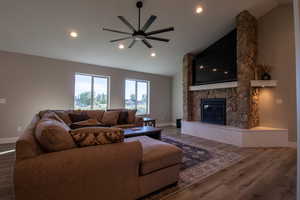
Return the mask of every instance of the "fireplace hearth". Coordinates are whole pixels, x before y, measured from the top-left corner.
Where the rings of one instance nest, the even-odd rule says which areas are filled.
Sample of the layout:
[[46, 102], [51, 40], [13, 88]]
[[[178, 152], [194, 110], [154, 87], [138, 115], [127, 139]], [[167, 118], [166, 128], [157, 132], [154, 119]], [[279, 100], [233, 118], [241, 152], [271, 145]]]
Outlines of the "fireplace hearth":
[[207, 123], [215, 124], [220, 125], [226, 125], [226, 99], [224, 98], [215, 98], [211, 99], [201, 99], [201, 106], [200, 104], [201, 112], [201, 121]]

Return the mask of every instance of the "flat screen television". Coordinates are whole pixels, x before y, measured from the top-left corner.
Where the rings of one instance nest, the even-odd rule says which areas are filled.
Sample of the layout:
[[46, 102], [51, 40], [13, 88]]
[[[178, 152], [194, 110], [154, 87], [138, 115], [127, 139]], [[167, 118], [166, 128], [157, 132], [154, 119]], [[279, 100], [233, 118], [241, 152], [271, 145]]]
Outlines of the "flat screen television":
[[236, 29], [235, 29], [202, 52], [195, 56], [193, 63], [193, 84], [198, 85], [218, 83], [236, 81], [237, 79], [237, 33]]

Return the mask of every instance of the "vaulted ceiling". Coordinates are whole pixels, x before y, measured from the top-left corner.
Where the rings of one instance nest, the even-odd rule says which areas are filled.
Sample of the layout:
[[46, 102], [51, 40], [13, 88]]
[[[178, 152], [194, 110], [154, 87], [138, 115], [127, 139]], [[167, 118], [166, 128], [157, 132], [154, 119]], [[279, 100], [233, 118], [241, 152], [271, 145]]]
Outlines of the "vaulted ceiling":
[[[148, 31], [175, 26], [175, 31], [158, 35], [172, 40], [168, 43], [152, 42], [154, 50], [158, 55], [154, 58], [150, 57], [150, 50], [141, 43], [137, 43], [134, 48], [121, 50], [117, 48], [117, 44], [112, 44], [107, 41], [120, 37], [121, 35], [102, 31], [103, 26], [126, 31], [129, 29], [116, 17], [121, 14], [132, 23], [137, 24], [137, 10], [135, 6], [136, 0], [53, 0], [49, 1], [35, 0], [0, 0], [0, 50], [67, 60], [98, 65], [171, 76], [180, 70], [183, 55], [189, 52], [203, 49], [228, 32], [234, 27], [234, 20], [236, 15], [243, 10], [248, 10], [258, 18], [265, 14], [280, 3], [287, 3], [291, 0], [162, 0], [144, 0], [144, 6], [142, 16], [142, 22], [146, 21], [151, 14], [158, 16], [157, 20]], [[74, 30], [79, 33], [78, 39], [71, 39], [67, 33]], [[204, 12], [199, 15], [195, 14], [195, 9], [199, 4], [204, 8]], [[124, 42], [125, 46], [129, 45], [130, 41]]]

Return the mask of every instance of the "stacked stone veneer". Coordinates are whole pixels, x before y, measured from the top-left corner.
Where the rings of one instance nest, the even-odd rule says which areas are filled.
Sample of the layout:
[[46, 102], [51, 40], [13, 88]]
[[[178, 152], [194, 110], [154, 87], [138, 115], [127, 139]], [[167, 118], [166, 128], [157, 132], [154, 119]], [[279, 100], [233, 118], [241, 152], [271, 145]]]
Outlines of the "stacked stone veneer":
[[254, 70], [256, 66], [257, 46], [257, 21], [247, 10], [238, 15], [236, 19], [237, 31], [237, 56], [238, 86], [237, 88], [219, 89], [200, 91], [189, 91], [189, 88], [192, 84], [192, 66], [193, 56], [190, 54], [185, 55], [183, 61], [183, 120], [190, 121], [199, 121], [201, 118], [201, 112], [200, 103], [202, 98], [226, 98], [227, 106], [227, 125], [247, 129], [254, 127], [259, 125], [258, 102], [259, 93], [258, 89], [251, 88], [251, 82], [254, 78]]

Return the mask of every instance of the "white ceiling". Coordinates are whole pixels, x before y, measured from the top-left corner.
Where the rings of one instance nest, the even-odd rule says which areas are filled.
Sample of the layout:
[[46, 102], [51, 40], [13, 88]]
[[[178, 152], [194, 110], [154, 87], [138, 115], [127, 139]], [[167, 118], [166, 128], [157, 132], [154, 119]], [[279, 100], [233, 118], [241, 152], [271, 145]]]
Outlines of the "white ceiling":
[[[101, 31], [103, 27], [129, 31], [127, 27], [121, 23], [117, 16], [122, 15], [135, 25], [137, 18], [136, 0], [20, 0], [0, 0], [0, 50], [29, 54], [86, 63], [165, 75], [173, 75], [180, 70], [183, 55], [189, 52], [203, 49], [229, 31], [234, 27], [234, 17], [243, 10], [248, 10], [258, 18], [265, 14], [280, 3], [285, 3], [290, 0], [168, 0], [145, 0], [142, 19], [144, 23], [151, 14], [157, 15], [158, 19], [149, 30], [154, 30], [171, 26], [175, 26], [175, 31], [158, 35], [172, 40], [168, 43], [152, 42], [157, 55], [156, 59], [150, 57], [150, 50], [139, 42], [132, 49], [118, 50], [117, 44], [109, 44], [109, 40], [123, 37], [123, 35]], [[79, 31], [79, 39], [70, 39], [67, 33], [73, 30]], [[205, 11], [200, 15], [196, 15], [194, 11], [197, 5], [202, 5]], [[129, 44], [130, 40], [124, 44]]]

